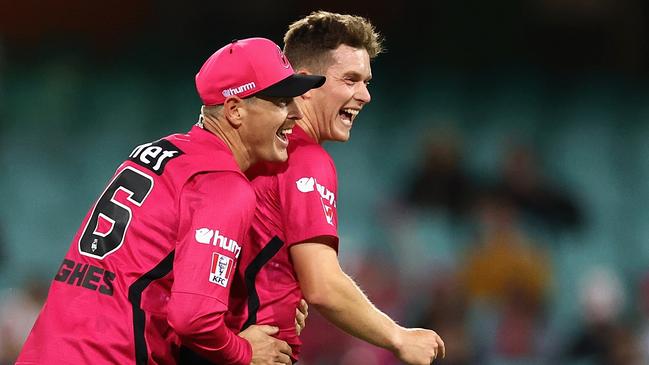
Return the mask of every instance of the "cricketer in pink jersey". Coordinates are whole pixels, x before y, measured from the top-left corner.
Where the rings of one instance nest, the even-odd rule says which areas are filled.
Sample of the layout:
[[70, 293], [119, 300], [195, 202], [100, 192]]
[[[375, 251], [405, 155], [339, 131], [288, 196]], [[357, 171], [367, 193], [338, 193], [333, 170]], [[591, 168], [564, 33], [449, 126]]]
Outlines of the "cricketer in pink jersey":
[[201, 121], [186, 134], [176, 134], [136, 147], [118, 169], [83, 221], [53, 281], [45, 304], [19, 356], [17, 364], [183, 364], [183, 355], [196, 356], [215, 364], [290, 364], [291, 349], [286, 343], [269, 336], [277, 330], [267, 326], [257, 326], [237, 334], [223, 324], [235, 272], [255, 208], [255, 195], [243, 171], [258, 161], [283, 161], [287, 159], [288, 134], [301, 114], [292, 98], [325, 82], [322, 76], [296, 75], [276, 44], [264, 38], [251, 38], [233, 42], [215, 52], [196, 75], [196, 87], [203, 103]]
[[279, 337], [292, 345], [294, 361], [299, 358], [300, 341], [293, 324], [292, 311], [302, 296], [327, 319], [348, 333], [372, 344], [389, 350], [404, 363], [414, 365], [430, 365], [438, 355], [444, 356], [445, 347], [441, 337], [432, 330], [402, 327], [374, 306], [349, 276], [343, 272], [338, 261], [337, 206], [337, 190], [336, 171], [332, 159], [320, 145], [325, 141], [347, 141], [356, 116], [371, 99], [367, 86], [371, 77], [370, 60], [381, 52], [381, 39], [368, 20], [361, 17], [318, 11], [292, 24], [284, 37], [286, 55], [299, 72], [306, 74], [323, 74], [328, 78], [322, 87], [309, 91], [295, 99], [304, 117], [298, 121], [290, 138], [288, 161], [277, 166], [261, 164], [250, 169], [247, 173], [253, 185], [257, 199], [257, 206], [251, 229], [250, 249], [243, 252], [235, 280], [243, 282], [248, 295], [246, 306], [235, 305], [237, 309], [227, 315], [226, 322], [234, 327], [243, 329], [252, 324], [271, 324], [280, 327]]
[[326, 151], [297, 125], [289, 137], [289, 162], [281, 164], [261, 163], [251, 168], [248, 172], [257, 195], [257, 210], [253, 219], [250, 235], [250, 250], [246, 250], [242, 255], [238, 280], [244, 281], [246, 285], [237, 285], [235, 289], [248, 292], [233, 293], [232, 298], [245, 303], [233, 303], [233, 309], [227, 316], [228, 325], [234, 328], [247, 328], [250, 324], [260, 323], [278, 325], [280, 329], [278, 337], [286, 341], [292, 346], [294, 359], [299, 358], [300, 341], [294, 326], [295, 308], [302, 296], [297, 278], [292, 266], [289, 251], [291, 245], [316, 236], [329, 236], [337, 238], [337, 225], [336, 202], [337, 181], [334, 163]]

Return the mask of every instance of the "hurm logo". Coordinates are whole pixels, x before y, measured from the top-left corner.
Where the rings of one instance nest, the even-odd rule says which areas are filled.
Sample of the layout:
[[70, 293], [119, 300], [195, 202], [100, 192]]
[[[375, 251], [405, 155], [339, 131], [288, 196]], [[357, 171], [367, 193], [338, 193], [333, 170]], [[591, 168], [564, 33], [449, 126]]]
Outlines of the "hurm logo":
[[228, 97], [247, 91], [252, 90], [256, 88], [256, 84], [253, 82], [249, 82], [249, 83], [239, 86], [235, 88], [229, 88], [222, 91], [223, 96], [227, 98]]
[[234, 253], [235, 257], [239, 257], [241, 251], [241, 247], [238, 242], [225, 236], [221, 234], [219, 230], [215, 230], [208, 228], [200, 228], [195, 231], [195, 238], [197, 243], [211, 245], [219, 247], [230, 252]]

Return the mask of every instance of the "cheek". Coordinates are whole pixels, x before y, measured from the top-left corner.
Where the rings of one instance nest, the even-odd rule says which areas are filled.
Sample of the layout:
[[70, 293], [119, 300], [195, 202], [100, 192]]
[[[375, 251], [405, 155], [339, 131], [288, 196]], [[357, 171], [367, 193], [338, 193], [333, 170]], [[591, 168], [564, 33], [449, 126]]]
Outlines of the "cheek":
[[254, 116], [255, 120], [255, 132], [260, 135], [269, 134], [271, 130], [277, 129], [283, 121], [277, 112], [268, 112], [266, 113], [260, 113]]
[[257, 146], [265, 144], [269, 137], [270, 133], [270, 123], [267, 119], [260, 115], [256, 116], [255, 122], [250, 125], [251, 129], [247, 131], [255, 142]]
[[269, 113], [261, 117], [265, 122], [260, 128], [263, 132], [266, 137], [274, 137], [275, 133], [279, 129], [286, 119], [288, 113], [277, 112]]

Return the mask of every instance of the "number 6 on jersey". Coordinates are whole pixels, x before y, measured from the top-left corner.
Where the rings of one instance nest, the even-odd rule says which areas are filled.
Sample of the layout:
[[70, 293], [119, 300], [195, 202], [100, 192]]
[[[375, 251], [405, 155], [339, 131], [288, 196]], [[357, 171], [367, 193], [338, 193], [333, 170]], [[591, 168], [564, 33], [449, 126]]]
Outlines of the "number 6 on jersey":
[[98, 200], [79, 240], [79, 252], [83, 255], [99, 259], [104, 258], [121, 247], [132, 216], [131, 208], [123, 202], [127, 200], [137, 206], [141, 206], [153, 187], [153, 178], [129, 166], [117, 175], [111, 182]]

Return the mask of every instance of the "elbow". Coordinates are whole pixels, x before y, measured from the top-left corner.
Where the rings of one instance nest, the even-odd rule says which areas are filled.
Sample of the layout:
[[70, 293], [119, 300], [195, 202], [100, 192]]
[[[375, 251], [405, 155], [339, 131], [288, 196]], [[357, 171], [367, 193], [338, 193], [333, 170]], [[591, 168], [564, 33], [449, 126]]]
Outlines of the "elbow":
[[203, 334], [223, 324], [223, 317], [224, 311], [220, 307], [220, 303], [212, 301], [206, 303], [204, 298], [189, 295], [175, 294], [172, 295], [167, 307], [167, 321], [171, 328], [182, 338], [192, 338]]
[[167, 321], [171, 327], [181, 338], [192, 337], [196, 330], [195, 326], [192, 324], [194, 323], [189, 312], [181, 308], [175, 307], [176, 308], [170, 307], [168, 312]]
[[303, 290], [303, 295], [308, 304], [312, 306], [317, 307], [323, 306], [324, 305], [326, 301], [326, 297], [319, 292], [314, 290], [306, 291]]
[[338, 266], [336, 270], [329, 270], [325, 275], [313, 275], [300, 282], [300, 287], [306, 301], [315, 308], [320, 311], [324, 310], [329, 312], [334, 311], [339, 311], [345, 306], [345, 302], [349, 299], [349, 285], [350, 279]]
[[312, 287], [302, 288], [304, 298], [308, 303], [319, 311], [325, 310], [329, 311], [335, 309], [336, 305], [336, 299], [334, 294], [330, 288], [332, 288], [325, 283], [320, 284], [322, 285], [316, 285]]

